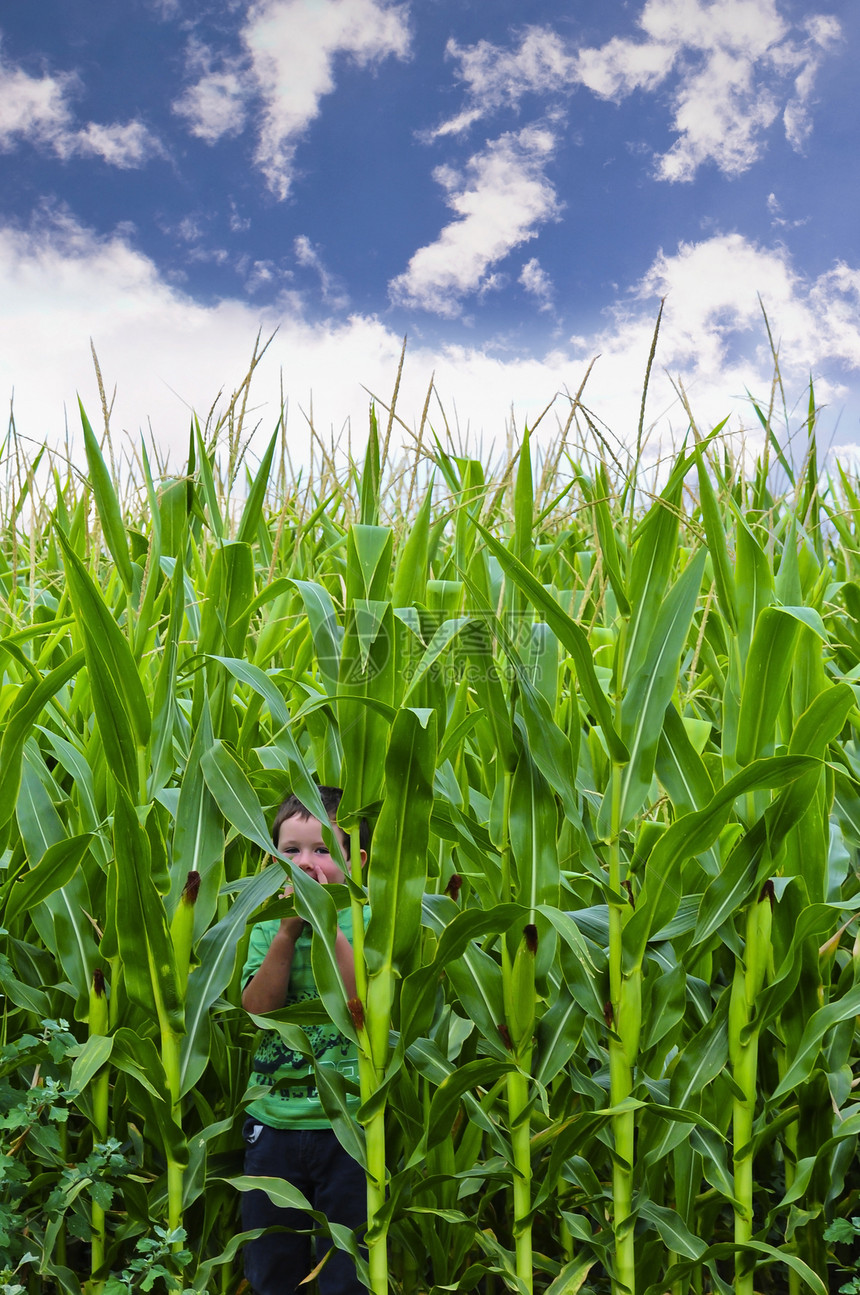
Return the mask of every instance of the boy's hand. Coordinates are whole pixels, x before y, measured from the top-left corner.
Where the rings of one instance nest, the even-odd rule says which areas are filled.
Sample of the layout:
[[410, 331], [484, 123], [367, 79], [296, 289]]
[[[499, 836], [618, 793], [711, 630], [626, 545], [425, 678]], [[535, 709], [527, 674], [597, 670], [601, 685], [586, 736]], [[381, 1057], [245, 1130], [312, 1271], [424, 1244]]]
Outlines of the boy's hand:
[[[289, 935], [294, 939], [298, 938], [306, 920], [298, 916], [282, 918], [280, 930]], [[327, 879], [323, 870], [318, 864], [310, 863], [302, 867], [302, 871], [314, 881], [320, 884], [326, 884]], [[282, 898], [292, 898], [294, 894], [294, 889], [291, 883], [286, 883], [281, 894]]]
[[[315, 863], [311, 862], [302, 866], [301, 870], [306, 875], [319, 884], [327, 884], [327, 877], [322, 867]], [[294, 889], [291, 883], [287, 883], [282, 893], [282, 898], [288, 898], [293, 895]]]

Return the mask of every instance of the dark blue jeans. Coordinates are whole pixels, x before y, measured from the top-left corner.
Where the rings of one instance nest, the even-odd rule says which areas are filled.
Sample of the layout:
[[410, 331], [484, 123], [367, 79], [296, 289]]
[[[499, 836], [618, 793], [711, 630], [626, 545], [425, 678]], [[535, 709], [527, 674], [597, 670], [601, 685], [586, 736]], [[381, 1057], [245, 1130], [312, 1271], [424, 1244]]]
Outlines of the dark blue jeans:
[[[316, 1211], [324, 1212], [328, 1220], [358, 1230], [366, 1226], [366, 1181], [363, 1169], [347, 1154], [331, 1130], [281, 1130], [263, 1125], [249, 1116], [244, 1125], [245, 1175], [284, 1178], [304, 1195]], [[315, 1222], [299, 1209], [284, 1209], [274, 1205], [262, 1190], [242, 1193], [242, 1225], [244, 1231], [276, 1225], [300, 1231], [277, 1232], [246, 1243], [244, 1251], [245, 1276], [256, 1295], [287, 1295], [295, 1290], [305, 1295], [309, 1288], [298, 1286], [331, 1246], [328, 1238], [318, 1238], [314, 1257], [313, 1239], [308, 1233]], [[366, 1295], [366, 1289], [358, 1280], [352, 1258], [336, 1247], [317, 1277], [320, 1295]]]

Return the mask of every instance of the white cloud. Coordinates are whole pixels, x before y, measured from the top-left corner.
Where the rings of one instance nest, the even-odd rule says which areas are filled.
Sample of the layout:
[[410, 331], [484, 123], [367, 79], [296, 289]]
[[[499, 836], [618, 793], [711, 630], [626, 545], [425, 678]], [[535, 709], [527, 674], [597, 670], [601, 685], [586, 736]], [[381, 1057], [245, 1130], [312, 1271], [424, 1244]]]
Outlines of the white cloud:
[[122, 169], [139, 168], [153, 157], [165, 155], [160, 143], [142, 122], [136, 120], [123, 124], [117, 123], [106, 125], [91, 122], [72, 138], [73, 151], [82, 155], [100, 156], [107, 163]]
[[703, 163], [711, 161], [727, 174], [738, 174], [749, 168], [761, 153], [765, 134], [783, 108], [787, 138], [797, 148], [810, 129], [808, 106], [823, 51], [839, 38], [839, 26], [835, 19], [814, 16], [806, 20], [803, 31], [793, 31], [778, 12], [775, 0], [647, 0], [638, 21], [645, 40], [614, 38], [601, 48], [579, 51], [578, 74], [583, 83], [602, 97], [619, 99], [638, 89], [652, 91], [664, 84], [674, 68], [679, 78], [672, 92], [672, 128], [679, 138], [657, 162], [657, 176], [670, 181], [690, 181]]
[[[851, 386], [845, 384], [848, 373], [860, 374], [860, 272], [840, 263], [813, 281], [807, 281], [794, 268], [786, 249], [762, 248], [738, 234], [718, 235], [695, 244], [681, 244], [673, 254], [660, 253], [627, 300], [612, 308], [609, 325], [596, 336], [576, 340], [581, 355], [600, 354], [597, 379], [607, 398], [595, 405], [611, 426], [622, 427], [625, 413], [631, 416], [633, 380], [642, 381], [660, 298], [666, 301], [648, 399], [648, 420], [660, 422], [666, 416], [682, 432], [687, 424], [670, 379], [682, 379], [701, 427], [711, 427], [728, 414], [749, 411], [744, 394], [748, 391], [767, 402], [773, 366], [762, 315], [762, 305], [767, 312], [786, 388], [800, 393], [811, 372], [815, 375], [818, 401], [835, 405], [852, 399], [857, 418], [857, 376]], [[758, 433], [754, 416], [745, 418], [753, 443]]]
[[792, 220], [784, 217], [782, 206], [775, 193], [769, 193], [766, 204], [767, 210], [771, 218], [771, 225], [775, 228], [793, 229], [801, 227], [809, 222], [809, 216]]
[[433, 175], [448, 192], [447, 202], [458, 218], [444, 228], [435, 242], [419, 249], [413, 255], [405, 272], [393, 279], [388, 288], [393, 301], [452, 317], [460, 313], [462, 297], [480, 289], [488, 270], [515, 247], [535, 237], [537, 227], [558, 215], [560, 206], [554, 189], [543, 172], [557, 142], [550, 131], [530, 126], [517, 133], [507, 133], [468, 160], [464, 175], [448, 167], [438, 167]]
[[234, 233], [241, 233], [247, 231], [251, 225], [251, 219], [240, 214], [235, 202], [231, 198], [230, 205], [230, 212], [228, 220], [230, 230]]
[[552, 282], [549, 276], [540, 264], [538, 258], [534, 257], [524, 264], [518, 280], [529, 294], [533, 296], [539, 304], [539, 308], [543, 311], [551, 310], [554, 292]]
[[288, 194], [296, 145], [311, 121], [318, 115], [320, 100], [335, 89], [334, 62], [337, 55], [346, 54], [360, 66], [373, 65], [391, 54], [405, 59], [410, 47], [405, 8], [367, 0], [319, 0], [311, 7], [298, 0], [261, 0], [252, 8], [250, 20], [242, 35], [264, 103], [256, 159], [272, 191], [282, 200]]
[[840, 24], [833, 16], [817, 15], [809, 18], [806, 23], [808, 37], [805, 60], [801, 64], [795, 83], [795, 93], [784, 109], [783, 118], [786, 136], [793, 148], [798, 152], [802, 151], [812, 131], [811, 107], [815, 81], [825, 54], [839, 42], [842, 34]]
[[485, 39], [472, 46], [460, 46], [454, 38], [448, 41], [445, 54], [458, 64], [458, 76], [466, 85], [471, 106], [429, 133], [431, 137], [461, 133], [476, 120], [505, 105], [518, 106], [522, 98], [529, 93], [544, 95], [549, 90], [562, 86], [571, 79], [574, 63], [561, 38], [550, 29], [533, 26], [525, 30], [517, 50], [506, 50]]
[[299, 265], [314, 270], [319, 278], [323, 303], [340, 312], [349, 306], [349, 297], [339, 280], [326, 267], [321, 256], [319, 247], [315, 246], [306, 235], [298, 235], [294, 241], [294, 254]]
[[[262, 435], [274, 427], [279, 409], [281, 368], [290, 409], [291, 451], [300, 462], [307, 442], [304, 416], [312, 395], [315, 425], [324, 437], [351, 419], [355, 448], [361, 449], [367, 423], [367, 388], [386, 401], [394, 383], [402, 339], [377, 319], [357, 316], [335, 322], [309, 322], [297, 294], [284, 294], [276, 306], [259, 309], [237, 299], [202, 306], [162, 279], [153, 264], [119, 235], [102, 239], [62, 215], [25, 231], [0, 227], [0, 399], [7, 400], [14, 389], [18, 433], [58, 445], [64, 440], [65, 409], [73, 411], [78, 390], [95, 423], [99, 402], [88, 350], [92, 336], [108, 388], [118, 387], [112, 427], [136, 435], [150, 425], [161, 451], [170, 450], [178, 467], [186, 450], [190, 407], [205, 415], [218, 391], [240, 381], [257, 332], [279, 330], [254, 383], [253, 400]], [[737, 235], [722, 235], [660, 255], [632, 292], [610, 309], [604, 329], [540, 357], [511, 357], [489, 347], [410, 345], [397, 409], [407, 424], [416, 425], [432, 372], [449, 417], [490, 449], [503, 446], [512, 406], [518, 426], [537, 417], [556, 392], [577, 391], [590, 359], [601, 354], [585, 392], [586, 404], [628, 444], [635, 438], [641, 386], [660, 295], [667, 300], [647, 406], [647, 422], [657, 420], [664, 443], [670, 426], [682, 435], [687, 424], [664, 370], [683, 379], [702, 428], [733, 412], [755, 428], [745, 397], [746, 388], [767, 399], [771, 368], [756, 290], [767, 307], [786, 386], [798, 394], [812, 369], [819, 398], [837, 405], [851, 397], [854, 422], [860, 412], [860, 269], [839, 263], [810, 283], [799, 276], [786, 252], [758, 247]], [[434, 402], [430, 420], [440, 432], [445, 425]], [[541, 426], [541, 437], [558, 427], [550, 415]], [[562, 394], [557, 413], [562, 422], [569, 408]], [[853, 374], [853, 397], [845, 386]]]
[[173, 111], [186, 121], [192, 134], [210, 144], [225, 136], [232, 136], [240, 133], [246, 125], [246, 101], [251, 90], [236, 64], [217, 71], [207, 68], [196, 83], [188, 87], [172, 104]]
[[110, 165], [123, 169], [140, 167], [153, 157], [163, 155], [161, 144], [142, 122], [135, 120], [125, 123], [102, 124], [90, 122], [81, 128], [75, 128], [70, 99], [79, 88], [78, 78], [70, 73], [34, 77], [5, 60], [0, 51], [0, 149], [10, 150], [23, 140], [41, 148], [50, 148], [60, 157], [97, 156]]
[[319, 112], [321, 99], [335, 90], [335, 59], [344, 55], [362, 67], [371, 66], [392, 55], [405, 60], [410, 51], [410, 38], [406, 6], [379, 0], [317, 0], [311, 5], [302, 0], [254, 0], [241, 33], [242, 57], [217, 56], [194, 41], [188, 48], [188, 64], [197, 79], [173, 102], [174, 111], [186, 120], [192, 133], [210, 143], [245, 128], [252, 99], [261, 100], [255, 161], [277, 199], [285, 199], [292, 183], [296, 147]]
[[278, 268], [273, 261], [254, 260], [245, 279], [246, 291], [252, 293], [264, 287], [271, 287], [279, 275]]
[[527, 92], [557, 104], [581, 85], [600, 98], [619, 101], [635, 92], [668, 94], [671, 127], [678, 139], [656, 162], [657, 177], [671, 181], [688, 181], [708, 161], [732, 176], [746, 170], [759, 158], [768, 131], [781, 113], [787, 138], [794, 149], [802, 148], [812, 128], [810, 111], [816, 78], [826, 52], [841, 38], [840, 24], [830, 15], [811, 15], [793, 27], [780, 15], [776, 0], [646, 0], [636, 21], [641, 34], [634, 38], [616, 35], [599, 47], [579, 48], [548, 27], [528, 27], [515, 48], [505, 49], [484, 40], [466, 48], [450, 42], [448, 48], [467, 90], [466, 106], [432, 133], [432, 137], [461, 133], [502, 106], [518, 106]]
[[72, 115], [66, 97], [75, 84], [75, 78], [69, 74], [54, 76], [46, 74], [40, 77], [34, 77], [5, 59], [0, 50], [0, 148], [9, 149], [19, 140], [25, 139], [37, 144], [50, 144], [67, 130]]

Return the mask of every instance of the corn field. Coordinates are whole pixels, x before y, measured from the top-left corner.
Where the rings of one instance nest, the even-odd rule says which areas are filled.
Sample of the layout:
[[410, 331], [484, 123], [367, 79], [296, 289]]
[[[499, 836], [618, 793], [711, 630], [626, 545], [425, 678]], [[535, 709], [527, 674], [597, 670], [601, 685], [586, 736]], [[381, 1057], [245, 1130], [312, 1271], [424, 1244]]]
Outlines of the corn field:
[[[318, 437], [312, 467], [293, 472], [282, 425], [252, 465], [239, 413], [191, 430], [187, 466], [172, 477], [140, 451], [119, 464], [84, 416], [80, 469], [47, 448], [33, 454], [11, 429], [0, 462], [0, 1002], [0, 1288], [5, 1292], [241, 1291], [240, 1193], [262, 1183], [278, 1203], [303, 1203], [288, 1181], [244, 1178], [240, 1132], [250, 1056], [261, 1023], [310, 1058], [309, 1029], [326, 1015], [359, 1047], [361, 1111], [350, 1119], [345, 1086], [318, 1069], [318, 1089], [336, 1133], [367, 1171], [367, 1237], [332, 1229], [374, 1294], [782, 1292], [828, 1292], [847, 1256], [824, 1238], [828, 1223], [860, 1211], [858, 1078], [860, 771], [860, 485], [818, 465], [811, 391], [803, 463], [791, 463], [760, 409], [764, 452], [752, 466], [715, 430], [696, 429], [657, 474], [608, 438], [576, 400], [554, 441], [539, 452], [528, 430], [492, 470], [432, 430], [427, 409], [404, 457], [392, 450], [399, 420], [372, 425], [363, 461], [337, 461]], [[272, 860], [268, 823], [290, 788], [323, 820], [316, 783], [343, 787], [339, 824], [356, 838], [362, 816], [373, 828], [369, 861], [337, 887], [320, 887], [295, 869], [293, 899], [282, 898], [288, 861]], [[239, 977], [251, 923], [294, 911], [311, 924], [319, 1002], [252, 1019], [241, 1010]], [[348, 1003], [333, 954], [337, 906], [356, 911], [357, 1000]]]

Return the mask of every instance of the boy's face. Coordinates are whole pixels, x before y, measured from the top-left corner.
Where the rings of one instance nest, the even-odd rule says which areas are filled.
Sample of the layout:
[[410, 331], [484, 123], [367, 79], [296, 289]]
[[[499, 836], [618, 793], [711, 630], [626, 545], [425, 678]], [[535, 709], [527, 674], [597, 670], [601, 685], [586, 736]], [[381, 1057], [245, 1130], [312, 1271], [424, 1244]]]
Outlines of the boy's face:
[[[278, 840], [278, 849], [304, 872], [320, 883], [341, 883], [344, 879], [341, 859], [335, 861], [323, 839], [321, 824], [316, 818], [291, 817], [281, 824]], [[337, 825], [332, 824], [333, 831], [344, 846], [344, 855], [346, 852], [346, 835]]]

